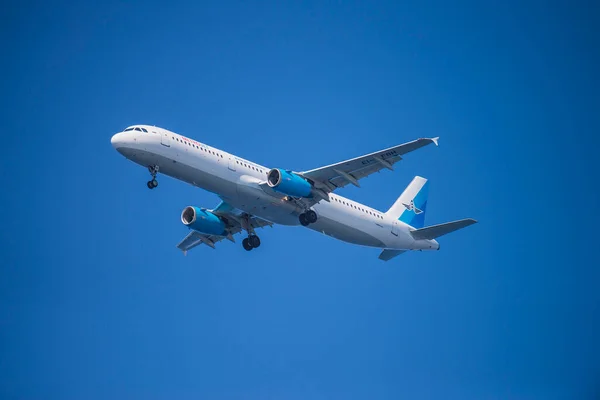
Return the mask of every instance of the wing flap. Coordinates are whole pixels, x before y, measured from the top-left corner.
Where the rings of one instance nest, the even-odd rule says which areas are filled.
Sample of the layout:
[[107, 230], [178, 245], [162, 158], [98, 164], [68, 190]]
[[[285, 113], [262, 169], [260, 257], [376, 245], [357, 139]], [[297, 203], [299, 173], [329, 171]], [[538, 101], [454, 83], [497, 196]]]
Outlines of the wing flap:
[[[372, 174], [380, 171], [383, 167], [379, 164], [370, 164], [372, 165], [355, 170], [350, 174], [357, 180], [361, 180], [359, 179], [365, 178]], [[338, 188], [343, 187], [351, 183], [342, 176], [338, 176], [329, 180], [329, 181]], [[398, 157], [398, 161], [402, 158]]]
[[188, 234], [176, 247], [185, 252], [186, 252], [203, 243], [214, 249], [215, 247], [215, 243], [223, 239], [225, 237], [221, 237], [212, 235], [206, 235], [196, 231], [190, 231]]

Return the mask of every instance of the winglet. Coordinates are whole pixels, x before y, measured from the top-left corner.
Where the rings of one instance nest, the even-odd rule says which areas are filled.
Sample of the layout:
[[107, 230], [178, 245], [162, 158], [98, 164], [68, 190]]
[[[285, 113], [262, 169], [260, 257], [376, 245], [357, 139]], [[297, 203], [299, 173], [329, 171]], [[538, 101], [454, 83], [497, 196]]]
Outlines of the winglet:
[[439, 137], [434, 137], [436, 138], [431, 138], [432, 142], [437, 146], [439, 146], [438, 141], [439, 141]]

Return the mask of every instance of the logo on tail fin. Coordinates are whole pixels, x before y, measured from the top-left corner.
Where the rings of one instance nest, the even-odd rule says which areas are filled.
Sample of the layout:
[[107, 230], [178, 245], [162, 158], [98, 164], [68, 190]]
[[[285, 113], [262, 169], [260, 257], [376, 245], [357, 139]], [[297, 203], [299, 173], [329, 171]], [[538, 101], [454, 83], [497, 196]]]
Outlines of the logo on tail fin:
[[426, 213], [429, 182], [424, 178], [416, 176], [406, 188], [387, 213], [392, 217], [414, 228], [423, 228]]
[[417, 215], [422, 213], [423, 211], [415, 206], [414, 204], [414, 200], [415, 199], [411, 200], [409, 204], [403, 203], [402, 203], [406, 208], [407, 210], [412, 211]]

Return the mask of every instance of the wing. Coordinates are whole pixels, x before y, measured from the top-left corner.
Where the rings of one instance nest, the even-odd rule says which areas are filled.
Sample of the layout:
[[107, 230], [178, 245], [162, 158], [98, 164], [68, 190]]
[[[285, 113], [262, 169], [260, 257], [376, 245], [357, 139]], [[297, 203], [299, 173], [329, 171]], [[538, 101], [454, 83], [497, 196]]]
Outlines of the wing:
[[312, 181], [317, 188], [322, 190], [326, 193], [331, 192], [338, 188], [351, 184], [360, 187], [359, 180], [385, 168], [392, 170], [395, 163], [401, 160], [403, 155], [433, 143], [437, 146], [439, 137], [434, 138], [422, 138], [393, 147], [341, 162], [327, 166], [299, 173], [302, 176]]
[[176, 246], [185, 253], [195, 247], [203, 243], [214, 249], [216, 243], [222, 240], [227, 237], [222, 236], [206, 235], [201, 233], [193, 230], [191, 230], [189, 234]]
[[210, 211], [216, 215], [220, 216], [226, 225], [228, 234], [227, 236], [211, 235], [205, 234], [192, 230], [188, 234], [176, 247], [185, 253], [198, 245], [204, 244], [214, 249], [215, 244], [225, 239], [235, 242], [233, 236], [243, 230], [252, 231], [255, 229], [273, 225], [272, 223], [263, 219], [253, 216], [233, 207], [225, 202], [221, 202], [215, 209]]

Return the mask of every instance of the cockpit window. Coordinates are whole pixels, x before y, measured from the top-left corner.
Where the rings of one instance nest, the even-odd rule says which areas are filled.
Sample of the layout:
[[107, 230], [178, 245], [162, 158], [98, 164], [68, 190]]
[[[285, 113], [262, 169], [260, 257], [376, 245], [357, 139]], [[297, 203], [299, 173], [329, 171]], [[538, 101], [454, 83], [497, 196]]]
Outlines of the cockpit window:
[[132, 126], [125, 129], [123, 130], [126, 131], [131, 131], [135, 130], [136, 131], [148, 133], [148, 130], [146, 128], [140, 127]]

